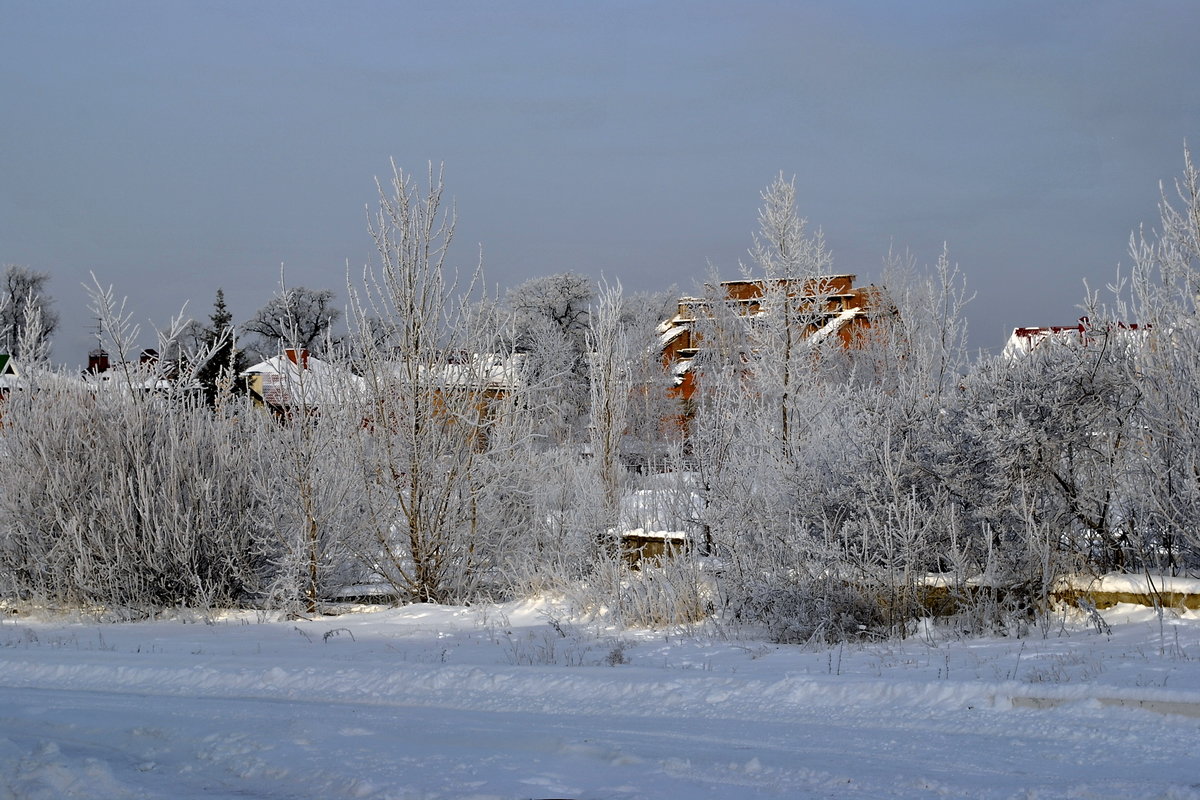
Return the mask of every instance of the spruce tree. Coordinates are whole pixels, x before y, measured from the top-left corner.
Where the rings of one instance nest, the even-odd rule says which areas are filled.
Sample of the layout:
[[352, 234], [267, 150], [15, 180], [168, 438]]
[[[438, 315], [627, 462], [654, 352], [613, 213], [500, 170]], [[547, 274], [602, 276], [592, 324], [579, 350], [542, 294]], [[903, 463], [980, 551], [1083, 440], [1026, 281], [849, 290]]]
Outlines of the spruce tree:
[[205, 400], [210, 406], [215, 405], [224, 381], [229, 381], [229, 391], [239, 394], [245, 390], [244, 384], [237, 376], [249, 366], [243, 352], [236, 347], [234, 337], [233, 318], [226, 305], [223, 290], [218, 287], [209, 325], [203, 329], [203, 344], [206, 350], [215, 347], [211, 356], [195, 374], [202, 389]]

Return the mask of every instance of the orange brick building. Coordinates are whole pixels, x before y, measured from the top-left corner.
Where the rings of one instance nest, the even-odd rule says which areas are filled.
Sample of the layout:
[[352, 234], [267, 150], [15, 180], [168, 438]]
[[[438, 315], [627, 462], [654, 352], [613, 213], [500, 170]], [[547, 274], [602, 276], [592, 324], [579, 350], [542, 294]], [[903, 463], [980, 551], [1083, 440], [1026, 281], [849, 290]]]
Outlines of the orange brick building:
[[795, 330], [802, 338], [823, 341], [835, 338], [843, 347], [854, 348], [857, 342], [865, 341], [864, 334], [884, 312], [881, 290], [876, 286], [854, 287], [856, 275], [844, 274], [808, 278], [746, 279], [721, 282], [717, 287], [709, 286], [709, 298], [681, 297], [676, 315], [661, 323], [658, 330], [662, 361], [674, 378], [673, 396], [685, 402], [690, 401], [697, 390], [697, 378], [691, 368], [693, 359], [704, 345], [697, 322], [713, 318], [719, 313], [729, 313], [751, 320], [780, 312], [779, 305], [795, 326]]

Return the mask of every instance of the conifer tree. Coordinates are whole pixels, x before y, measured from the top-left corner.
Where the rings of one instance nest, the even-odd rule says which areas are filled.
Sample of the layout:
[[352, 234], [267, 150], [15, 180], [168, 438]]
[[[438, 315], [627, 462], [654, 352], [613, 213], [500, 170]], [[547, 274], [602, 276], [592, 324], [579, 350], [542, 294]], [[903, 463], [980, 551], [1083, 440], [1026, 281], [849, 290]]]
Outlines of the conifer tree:
[[245, 354], [236, 347], [233, 317], [226, 305], [223, 289], [218, 288], [209, 325], [203, 328], [201, 340], [204, 350], [212, 350], [213, 355], [196, 371], [196, 378], [202, 389], [205, 400], [210, 406], [215, 405], [217, 398], [224, 389], [237, 394], [244, 390], [244, 386], [236, 377], [249, 366]]

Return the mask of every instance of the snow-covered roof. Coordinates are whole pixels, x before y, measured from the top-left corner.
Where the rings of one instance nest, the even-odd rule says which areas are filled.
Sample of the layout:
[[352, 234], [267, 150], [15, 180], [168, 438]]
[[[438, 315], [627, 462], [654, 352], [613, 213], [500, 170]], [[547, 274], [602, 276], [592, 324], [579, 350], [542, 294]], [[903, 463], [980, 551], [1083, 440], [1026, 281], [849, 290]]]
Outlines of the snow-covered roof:
[[648, 539], [673, 542], [685, 542], [689, 540], [690, 536], [686, 531], [648, 531], [642, 528], [636, 528], [621, 532], [621, 536], [626, 539]]
[[115, 387], [120, 386], [149, 391], [168, 391], [176, 388], [173, 382], [162, 376], [154, 376], [144, 377], [132, 372], [128, 378], [119, 370], [111, 370], [100, 374], [85, 373], [83, 379], [86, 386], [95, 389]]
[[[1019, 327], [1014, 329], [1001, 353], [1003, 359], [1011, 360], [1030, 354], [1039, 346], [1048, 341], [1069, 345], [1087, 345], [1104, 335], [1094, 332], [1086, 318], [1073, 325], [1063, 326]], [[1104, 326], [1105, 332], [1116, 334], [1122, 342], [1132, 345], [1140, 344], [1147, 334], [1148, 328], [1137, 324], [1119, 323], [1109, 323]]]
[[446, 388], [469, 388], [499, 391], [512, 391], [524, 385], [526, 355], [519, 353], [498, 354], [494, 353], [463, 353], [454, 355], [439, 363], [420, 362], [413, 364], [406, 362], [397, 362], [392, 365], [393, 377], [403, 380], [415, 371], [418, 376], [417, 381], [425, 385]]
[[[315, 406], [344, 402], [365, 392], [366, 380], [342, 367], [307, 354], [289, 351], [259, 363], [243, 371], [242, 376], [260, 378], [262, 399], [271, 405], [284, 406], [304, 404]], [[415, 370], [417, 383], [440, 388], [463, 387], [497, 391], [514, 390], [523, 384], [524, 354], [483, 354], [465, 353], [455, 355], [440, 363], [394, 361], [383, 366], [384, 371], [393, 380], [403, 383]]]
[[668, 345], [688, 330], [686, 326], [677, 322], [678, 318], [674, 318], [666, 322], [666, 327], [660, 326], [660, 330], [658, 340], [658, 346], [660, 351], [665, 350]]
[[815, 344], [820, 344], [831, 336], [835, 335], [849, 322], [853, 319], [866, 313], [863, 309], [857, 307], [844, 310], [827, 322], [809, 337], [809, 341]]
[[175, 393], [198, 390], [199, 386], [195, 381], [189, 378], [182, 379], [174, 375], [175, 368], [174, 364], [166, 363], [161, 366], [144, 362], [131, 362], [127, 364], [116, 364], [101, 372], [85, 371], [79, 379], [85, 387], [92, 391], [132, 391], [168, 393]]
[[305, 353], [298, 354], [294, 351], [289, 351], [249, 367], [240, 374], [245, 377], [260, 376], [262, 400], [269, 404], [279, 406], [310, 405], [315, 406], [344, 401], [347, 397], [361, 393], [364, 385], [363, 379], [348, 370]]
[[682, 358], [675, 361], [670, 365], [670, 370], [674, 385], [678, 386], [683, 381], [684, 377], [691, 371], [694, 359], [690, 358]]
[[25, 388], [25, 383], [16, 369], [15, 363], [10, 354], [0, 354], [0, 389], [5, 391], [23, 389]]

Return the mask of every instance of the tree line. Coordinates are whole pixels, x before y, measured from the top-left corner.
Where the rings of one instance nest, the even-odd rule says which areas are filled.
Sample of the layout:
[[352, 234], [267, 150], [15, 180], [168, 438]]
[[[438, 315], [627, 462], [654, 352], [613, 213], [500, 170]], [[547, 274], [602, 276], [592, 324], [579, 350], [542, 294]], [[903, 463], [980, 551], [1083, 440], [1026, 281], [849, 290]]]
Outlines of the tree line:
[[[903, 253], [886, 256], [879, 317], [852, 347], [795, 331], [820, 325], [819, 307], [750, 316], [730, 309], [716, 289], [696, 323], [703, 343], [693, 365], [701, 389], [685, 411], [671, 394], [673, 374], [661, 364], [657, 324], [672, 313], [664, 297], [635, 296], [571, 273], [533, 280], [500, 298], [489, 292], [480, 267], [459, 274], [448, 261], [455, 223], [437, 170], [420, 181], [398, 169], [382, 189], [369, 229], [378, 256], [347, 291], [346, 334], [334, 340], [332, 294], [286, 291], [255, 317], [275, 347], [308, 347], [355, 378], [336, 387], [344, 395], [280, 419], [258, 411], [236, 391], [239, 362], [221, 292], [206, 326], [179, 320], [161, 335], [160, 351], [179, 353], [174, 370], [205, 385], [203, 400], [131, 356], [136, 331], [109, 289], [96, 285], [92, 298], [119, 364], [130, 371], [125, 390], [100, 391], [53, 371], [32, 347], [21, 354], [31, 390], [9, 394], [0, 431], [0, 594], [12, 600], [144, 612], [175, 606], [252, 606], [313, 612], [337, 598], [382, 591], [402, 602], [468, 602], [550, 592], [631, 625], [709, 621], [763, 630], [780, 642], [902, 634], [937, 601], [961, 630], [1022, 630], [1037, 621], [1062, 576], [1120, 571], [1181, 574], [1200, 567], [1200, 345], [1195, 304], [1200, 281], [1200, 179], [1186, 152], [1183, 176], [1162, 200], [1159, 228], [1131, 239], [1131, 268], [1106, 297], [1084, 297], [1086, 323], [1076, 335], [1049, 337], [1019, 357], [971, 357], [966, 342], [967, 282], [946, 251], [928, 268]], [[819, 278], [833, 271], [833, 256], [796, 209], [794, 182], [779, 177], [767, 187], [744, 273], [768, 279]], [[628, 531], [669, 541], [665, 556], [631, 570]], [[792, 308], [782, 287], [766, 291], [763, 308]], [[519, 363], [518, 379], [496, 373]]]

